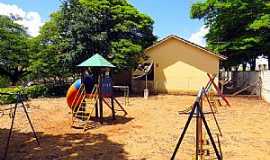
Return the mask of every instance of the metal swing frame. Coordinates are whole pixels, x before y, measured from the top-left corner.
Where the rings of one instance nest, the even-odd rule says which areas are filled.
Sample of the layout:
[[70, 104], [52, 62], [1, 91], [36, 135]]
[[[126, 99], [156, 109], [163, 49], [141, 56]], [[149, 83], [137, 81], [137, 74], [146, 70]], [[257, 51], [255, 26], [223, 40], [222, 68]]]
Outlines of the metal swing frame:
[[9, 95], [7, 96], [15, 95], [16, 97], [16, 101], [13, 112], [12, 113], [12, 117], [11, 115], [12, 121], [9, 131], [8, 137], [5, 148], [4, 153], [4, 155], [2, 159], [5, 160], [7, 157], [10, 141], [13, 129], [13, 128], [15, 121], [16, 113], [18, 106], [19, 103], [20, 105], [20, 102], [23, 109], [29, 123], [31, 127], [33, 135], [36, 140], [37, 144], [40, 145], [39, 140], [36, 133], [32, 123], [29, 115], [27, 111], [23, 101], [22, 94], [20, 93], [1, 93], [0, 91], [0, 96], [3, 95]]

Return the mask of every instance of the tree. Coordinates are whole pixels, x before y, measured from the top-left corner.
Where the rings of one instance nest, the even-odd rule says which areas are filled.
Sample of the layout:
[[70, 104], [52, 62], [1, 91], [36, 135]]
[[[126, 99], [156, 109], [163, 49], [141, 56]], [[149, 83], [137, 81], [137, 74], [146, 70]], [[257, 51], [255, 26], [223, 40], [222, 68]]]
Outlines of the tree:
[[107, 58], [120, 69], [125, 69], [134, 67], [139, 58], [143, 55], [143, 49], [150, 45], [157, 39], [153, 34], [153, 20], [148, 16], [141, 13], [125, 0], [67, 0], [62, 6], [59, 12], [60, 16], [57, 23], [60, 36], [68, 42], [65, 51], [71, 56], [66, 56], [73, 66], [92, 56], [93, 54], [98, 53]]
[[[242, 63], [244, 67], [248, 62], [251, 66], [251, 69], [254, 70], [255, 66], [256, 59], [258, 55], [267, 55], [268, 52], [267, 49], [262, 49], [269, 45], [269, 35], [263, 34], [261, 33], [265, 32], [265, 27], [269, 21], [269, 0], [258, 0], [254, 1], [248, 0], [208, 0], [204, 2], [198, 2], [192, 5], [191, 12], [191, 17], [193, 18], [204, 19], [205, 25], [209, 28], [209, 32], [206, 36], [207, 43], [207, 47], [211, 49], [228, 57], [228, 60], [223, 63], [223, 65], [227, 70], [232, 66], [237, 66]], [[257, 30], [261, 30], [260, 34]]]
[[8, 17], [0, 15], [0, 74], [8, 77], [12, 83], [12, 85], [15, 85], [19, 80], [21, 78], [25, 75], [29, 73], [27, 69], [29, 62], [29, 56], [28, 52], [29, 46], [29, 42], [28, 40], [29, 36], [27, 35], [24, 27], [18, 24], [14, 23], [14, 21]]
[[268, 67], [270, 70], [270, 2], [269, 0], [265, 0], [264, 3], [264, 4], [259, 11], [260, 12], [257, 16], [253, 23], [249, 25], [250, 29], [254, 31], [255, 32], [257, 36], [261, 38], [261, 47], [262, 53], [266, 56], [268, 56]]
[[37, 79], [44, 78], [42, 79], [49, 78], [54, 78], [59, 80], [63, 80], [63, 78], [68, 75], [66, 75], [69, 69], [69, 68], [66, 64], [64, 52], [65, 46], [65, 40], [60, 37], [57, 25], [59, 14], [58, 12], [51, 14], [51, 19], [42, 26], [40, 30], [40, 34], [38, 36], [31, 39], [31, 51], [30, 49], [31, 55], [30, 64], [29, 69], [34, 77], [32, 78], [39, 78]]

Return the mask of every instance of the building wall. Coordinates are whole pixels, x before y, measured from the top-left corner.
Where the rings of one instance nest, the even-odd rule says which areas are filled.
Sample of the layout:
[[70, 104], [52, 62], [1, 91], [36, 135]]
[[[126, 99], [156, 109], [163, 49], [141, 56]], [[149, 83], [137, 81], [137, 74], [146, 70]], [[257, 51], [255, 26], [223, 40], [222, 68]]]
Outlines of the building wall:
[[184, 92], [196, 92], [203, 86], [205, 86], [209, 79], [207, 76], [207, 73], [214, 74], [218, 74], [219, 70], [219, 58], [209, 54], [197, 48], [190, 45], [184, 43], [174, 38], [171, 38], [164, 42], [146, 51], [146, 55], [150, 56], [154, 61], [154, 88], [156, 92], [175, 93]]
[[264, 100], [269, 103], [270, 103], [270, 70], [266, 70], [268, 71], [261, 71], [260, 75], [261, 75], [262, 82], [261, 91], [261, 95]]

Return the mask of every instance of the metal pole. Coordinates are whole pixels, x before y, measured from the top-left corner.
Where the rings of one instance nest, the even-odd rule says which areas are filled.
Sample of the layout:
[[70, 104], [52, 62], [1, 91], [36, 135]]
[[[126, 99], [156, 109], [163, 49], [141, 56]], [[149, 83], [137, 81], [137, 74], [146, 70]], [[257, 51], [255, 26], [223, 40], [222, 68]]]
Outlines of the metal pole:
[[148, 78], [146, 73], [146, 89], [148, 89]]
[[204, 94], [207, 100], [211, 110], [215, 123], [219, 131], [220, 135], [221, 136], [222, 136], [222, 132], [216, 117], [213, 109], [209, 99], [204, 89]]
[[195, 102], [193, 105], [193, 107], [188, 119], [186, 123], [183, 131], [179, 139], [174, 151], [172, 156], [171, 159], [172, 160], [174, 160], [178, 150], [181, 144], [186, 132], [191, 121], [192, 120], [195, 109], [197, 107], [197, 103], [199, 102]]
[[33, 126], [27, 111], [24, 104], [20, 94], [19, 93], [19, 97], [23, 107], [25, 113], [27, 117], [28, 121], [30, 125], [34, 136], [38, 144], [39, 145], [40, 145], [39, 141]]
[[99, 93], [98, 92], [99, 100], [99, 111], [100, 113], [99, 112], [100, 116], [99, 119], [100, 117], [100, 123], [103, 124], [103, 108], [102, 95], [102, 91], [101, 86], [102, 88], [102, 82], [100, 72], [99, 74], [99, 80], [98, 81], [99, 85], [98, 83], [99, 87], [99, 91], [98, 89]]
[[[112, 113], [112, 119], [115, 120], [116, 119], [115, 116], [114, 101], [114, 96], [113, 87], [111, 90], [111, 99]], [[111, 87], [112, 87], [112, 86], [111, 85]]]
[[3, 160], [5, 160], [7, 156], [7, 154], [9, 147], [10, 140], [13, 128], [15, 118], [16, 114], [17, 106], [18, 106], [18, 102], [19, 98], [18, 100], [18, 95], [16, 95], [16, 103], [14, 108], [14, 112], [13, 113], [11, 126], [9, 132], [8, 138], [5, 149]]
[[199, 119], [200, 114], [197, 108], [197, 105], [196, 108], [196, 113], [197, 111], [196, 120], [196, 137], [195, 141], [196, 145], [195, 155], [195, 159], [198, 160], [199, 151], [200, 143], [200, 132], [199, 134], [200, 130], [200, 125], [199, 127], [200, 123], [200, 117]]
[[205, 128], [207, 132], [213, 147], [218, 160], [222, 160], [222, 158], [218, 150], [214, 140], [213, 138], [209, 127], [203, 113], [200, 107], [198, 107], [198, 109], [201, 115], [203, 122], [205, 126]]

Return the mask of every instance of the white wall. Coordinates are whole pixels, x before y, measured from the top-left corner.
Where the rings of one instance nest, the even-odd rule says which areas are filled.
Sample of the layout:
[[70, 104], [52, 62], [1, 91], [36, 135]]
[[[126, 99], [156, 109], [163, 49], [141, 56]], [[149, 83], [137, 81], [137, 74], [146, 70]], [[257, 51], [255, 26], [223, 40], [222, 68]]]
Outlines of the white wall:
[[267, 71], [263, 71], [261, 72], [262, 84], [261, 94], [263, 99], [267, 102], [270, 103], [270, 72], [268, 69]]

